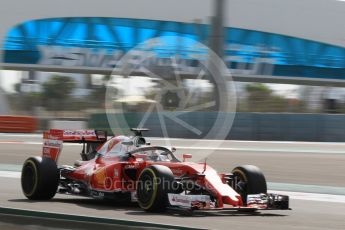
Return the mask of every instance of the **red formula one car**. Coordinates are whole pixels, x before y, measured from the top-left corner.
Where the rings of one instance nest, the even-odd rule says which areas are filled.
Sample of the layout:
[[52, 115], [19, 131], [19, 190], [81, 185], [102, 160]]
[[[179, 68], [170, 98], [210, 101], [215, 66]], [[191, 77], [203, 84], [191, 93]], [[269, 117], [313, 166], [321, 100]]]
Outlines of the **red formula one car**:
[[[79, 195], [101, 199], [112, 200], [116, 202], [137, 202], [141, 208], [147, 211], [160, 211], [168, 208], [178, 210], [194, 211], [199, 210], [242, 210], [247, 211], [281, 209], [289, 209], [289, 196], [274, 194], [268, 194], [265, 178], [259, 168], [251, 165], [238, 166], [229, 173], [219, 173], [205, 163], [195, 163], [185, 161], [192, 156], [188, 154], [183, 154], [183, 162], [176, 158], [174, 154], [175, 148], [150, 145], [141, 133], [148, 129], [132, 129], [134, 135], [130, 137], [124, 136], [114, 136], [108, 140], [106, 132], [94, 130], [77, 131], [61, 130], [51, 130], [44, 133], [43, 157], [30, 157], [23, 165], [21, 181], [23, 193], [28, 199], [37, 200], [45, 200], [53, 198], [56, 193]], [[56, 166], [64, 142], [81, 143], [83, 147], [81, 154], [82, 159], [75, 162], [74, 166]]]

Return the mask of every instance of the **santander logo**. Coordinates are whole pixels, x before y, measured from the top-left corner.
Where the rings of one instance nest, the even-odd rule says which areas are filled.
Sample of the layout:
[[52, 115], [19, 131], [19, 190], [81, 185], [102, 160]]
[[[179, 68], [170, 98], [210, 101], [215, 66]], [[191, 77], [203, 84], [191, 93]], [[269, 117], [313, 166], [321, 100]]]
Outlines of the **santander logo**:
[[171, 169], [173, 173], [173, 174], [180, 175], [183, 173], [182, 169], [178, 168], [174, 169]]
[[190, 200], [186, 197], [186, 199], [180, 198], [173, 196], [172, 199], [172, 201], [180, 203], [189, 204]]

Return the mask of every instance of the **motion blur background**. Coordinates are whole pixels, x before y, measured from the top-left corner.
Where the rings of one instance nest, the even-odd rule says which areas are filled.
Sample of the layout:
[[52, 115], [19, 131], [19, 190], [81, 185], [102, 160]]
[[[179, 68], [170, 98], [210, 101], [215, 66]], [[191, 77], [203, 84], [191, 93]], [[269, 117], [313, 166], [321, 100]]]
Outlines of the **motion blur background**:
[[[105, 89], [111, 73], [123, 55], [137, 45], [154, 37], [173, 35], [189, 38], [208, 46], [223, 58], [235, 81], [237, 97], [237, 112], [232, 130], [227, 139], [257, 140], [332, 141], [345, 141], [345, 125], [345, 30], [342, 30], [345, 12], [345, 2], [334, 0], [218, 0], [196, 0], [178, 1], [174, 0], [90, 1], [61, 1], [49, 3], [43, 0], [36, 0], [29, 3], [13, 0], [0, 9], [1, 26], [0, 35], [2, 39], [1, 49], [0, 94], [0, 115], [33, 117], [37, 125], [27, 131], [34, 132], [50, 128], [109, 128], [105, 113]], [[163, 54], [171, 53], [178, 58], [177, 69], [184, 76], [183, 85], [185, 91], [194, 91], [194, 104], [203, 103], [213, 96], [214, 90], [209, 82], [196, 79], [200, 64], [195, 57], [200, 51], [198, 47], [177, 40], [168, 50], [160, 50], [152, 62], [158, 75], [167, 75], [166, 70], [171, 64]], [[128, 123], [134, 126], [138, 123], [138, 114], [142, 114], [154, 100], [152, 95], [158, 84], [140, 72], [127, 79], [120, 80], [116, 88], [118, 95], [117, 101], [126, 105], [126, 116]], [[197, 118], [206, 128], [212, 125], [212, 108], [192, 112], [185, 122], [192, 123]], [[168, 113], [178, 110], [180, 97], [166, 94], [160, 102]], [[199, 138], [196, 134], [178, 128], [169, 136]], [[146, 125], [155, 130], [149, 135], [162, 136], [153, 117]], [[1, 132], [16, 132], [16, 124], [6, 128], [7, 121], [0, 123]]]

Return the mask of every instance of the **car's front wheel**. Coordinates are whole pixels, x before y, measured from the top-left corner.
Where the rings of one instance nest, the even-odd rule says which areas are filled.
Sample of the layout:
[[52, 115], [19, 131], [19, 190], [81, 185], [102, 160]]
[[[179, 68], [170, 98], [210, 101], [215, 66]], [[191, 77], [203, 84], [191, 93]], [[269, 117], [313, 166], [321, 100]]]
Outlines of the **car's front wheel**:
[[242, 165], [244, 166], [239, 166], [233, 169], [232, 171], [233, 177], [232, 184], [231, 186], [235, 189], [236, 193], [237, 191], [240, 195], [245, 206], [247, 202], [247, 195], [252, 194], [256, 194], [267, 193], [267, 186], [265, 177], [261, 170], [257, 167], [253, 165]]
[[48, 200], [54, 197], [57, 191], [59, 180], [59, 174], [58, 169], [56, 163], [52, 159], [44, 157], [30, 157], [25, 161], [22, 169], [21, 180], [22, 191], [27, 198], [33, 200]]
[[163, 210], [167, 206], [168, 202], [168, 194], [172, 189], [174, 180], [174, 176], [172, 172], [168, 167], [160, 165], [155, 165], [144, 168], [139, 177], [137, 185], [137, 194], [138, 202], [140, 207], [147, 211], [154, 211], [154, 212]]

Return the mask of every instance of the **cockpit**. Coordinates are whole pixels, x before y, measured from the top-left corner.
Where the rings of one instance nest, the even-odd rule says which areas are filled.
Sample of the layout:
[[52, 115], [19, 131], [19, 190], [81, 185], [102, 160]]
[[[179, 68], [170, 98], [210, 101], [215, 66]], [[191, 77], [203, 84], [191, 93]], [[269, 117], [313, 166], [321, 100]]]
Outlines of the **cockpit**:
[[179, 161], [175, 156], [171, 150], [165, 147], [157, 146], [149, 146], [147, 147], [141, 147], [132, 151], [127, 153], [128, 154], [135, 157], [137, 160], [141, 160], [157, 162], [177, 162]]
[[151, 161], [158, 162], [156, 161], [167, 162], [175, 162], [179, 161], [174, 155], [172, 150], [166, 147], [158, 146], [142, 145], [136, 146], [131, 138], [126, 136], [116, 136], [103, 145], [99, 150], [98, 153], [106, 158], [115, 157], [122, 157], [127, 158], [125, 157], [133, 156], [139, 161]]
[[111, 139], [102, 146], [100, 150], [99, 148], [98, 154], [99, 154], [105, 157], [110, 157], [119, 156], [125, 154], [125, 153], [133, 150], [135, 146], [131, 146], [123, 144], [123, 142], [131, 141], [130, 140], [130, 138], [126, 136], [116, 136]]

